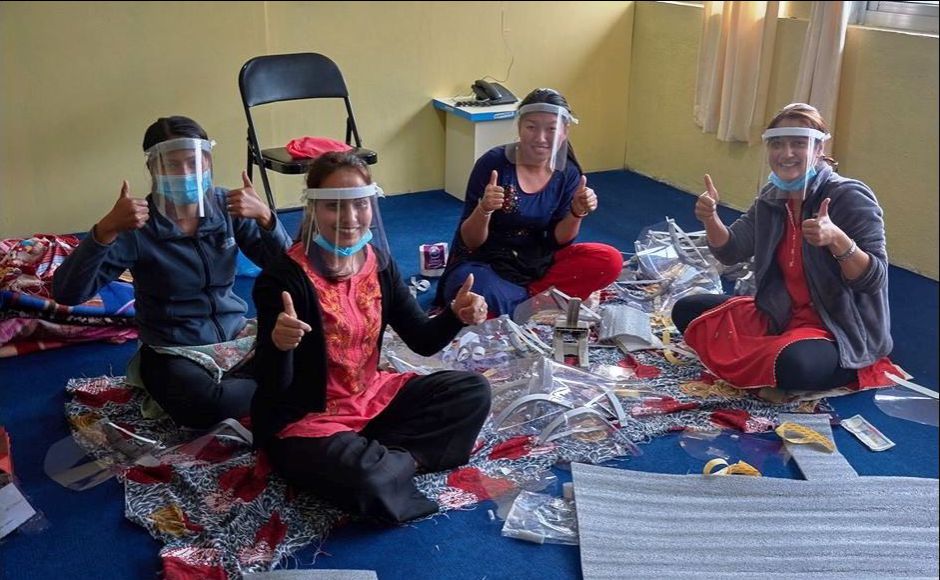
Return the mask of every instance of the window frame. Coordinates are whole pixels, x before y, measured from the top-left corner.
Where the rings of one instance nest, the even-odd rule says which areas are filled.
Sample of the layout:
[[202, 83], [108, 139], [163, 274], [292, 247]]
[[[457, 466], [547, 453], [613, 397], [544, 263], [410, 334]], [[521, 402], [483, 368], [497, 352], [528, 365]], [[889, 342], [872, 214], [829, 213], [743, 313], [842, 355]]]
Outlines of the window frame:
[[885, 1], [864, 1], [858, 2], [860, 6], [859, 25], [886, 28], [908, 32], [938, 34], [940, 30], [940, 6], [937, 2]]

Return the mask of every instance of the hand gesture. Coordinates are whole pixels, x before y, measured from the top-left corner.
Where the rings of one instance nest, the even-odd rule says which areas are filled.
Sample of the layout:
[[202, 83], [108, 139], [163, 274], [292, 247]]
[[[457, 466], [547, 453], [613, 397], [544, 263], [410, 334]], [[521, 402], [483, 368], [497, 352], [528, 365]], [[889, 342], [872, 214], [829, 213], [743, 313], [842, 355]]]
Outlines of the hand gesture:
[[581, 175], [578, 188], [575, 193], [571, 203], [571, 212], [577, 217], [583, 217], [596, 210], [598, 204], [596, 194], [592, 188], [587, 187], [586, 183], [587, 179], [585, 175]]
[[706, 191], [699, 196], [695, 205], [694, 212], [697, 219], [706, 224], [711, 221], [721, 221], [717, 214], [717, 207], [719, 199], [719, 194], [712, 181], [709, 174], [705, 174], [704, 179]]
[[110, 243], [122, 232], [142, 228], [149, 219], [149, 207], [145, 199], [131, 197], [128, 182], [124, 179], [118, 199], [109, 213], [99, 221], [95, 229], [95, 236], [101, 243]]
[[830, 245], [836, 241], [842, 230], [831, 221], [828, 212], [830, 202], [830, 198], [825, 198], [820, 206], [819, 210], [815, 218], [808, 219], [802, 222], [802, 233], [805, 240], [811, 245], [818, 247], [825, 247]]
[[451, 304], [451, 308], [454, 313], [464, 324], [471, 325], [481, 324], [487, 319], [487, 305], [484, 298], [481, 295], [471, 292], [474, 281], [474, 274], [469, 274]]
[[272, 333], [272, 340], [274, 344], [279, 350], [284, 351], [292, 350], [297, 347], [306, 333], [312, 330], [310, 326], [297, 318], [290, 293], [283, 291], [281, 295], [283, 304], [283, 311], [278, 315], [276, 323]]
[[271, 211], [267, 204], [263, 202], [254, 189], [251, 181], [248, 176], [246, 171], [242, 171], [243, 186], [241, 188], [229, 190], [226, 195], [226, 208], [229, 214], [236, 217], [259, 220], [263, 226], [268, 227], [271, 217]]
[[505, 200], [505, 189], [497, 185], [498, 179], [498, 171], [492, 170], [489, 183], [485, 187], [483, 195], [480, 199], [479, 204], [483, 212], [487, 214], [502, 208]]

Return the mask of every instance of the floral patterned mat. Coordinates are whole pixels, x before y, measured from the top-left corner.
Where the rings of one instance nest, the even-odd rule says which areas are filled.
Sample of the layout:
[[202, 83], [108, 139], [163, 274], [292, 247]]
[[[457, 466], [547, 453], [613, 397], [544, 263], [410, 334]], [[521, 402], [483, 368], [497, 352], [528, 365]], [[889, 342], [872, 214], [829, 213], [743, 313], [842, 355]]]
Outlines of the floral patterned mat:
[[[595, 463], [637, 452], [636, 445], [664, 433], [687, 428], [712, 429], [721, 426], [752, 433], [772, 429], [778, 413], [814, 410], [798, 403], [772, 404], [732, 388], [709, 376], [695, 361], [668, 362], [661, 351], [645, 351], [624, 356], [618, 349], [592, 347], [590, 369], [575, 369], [537, 357], [515, 359], [512, 364], [482, 369], [494, 388], [493, 413], [483, 429], [469, 464], [453, 471], [420, 475], [415, 480], [420, 490], [439, 504], [442, 512], [462, 508], [514, 491], [539, 478], [557, 462], [576, 461]], [[168, 419], [146, 419], [141, 413], [145, 393], [125, 384], [122, 377], [75, 378], [68, 382], [66, 412], [76, 431], [106, 419], [137, 437], [161, 443], [131, 465], [115, 466], [125, 488], [126, 516], [165, 544], [160, 553], [166, 578], [223, 578], [272, 569], [281, 559], [306, 545], [321, 543], [330, 529], [349, 517], [316, 497], [290, 489], [271, 469], [263, 454], [256, 453], [239, 433], [225, 428], [204, 434], [179, 429]], [[571, 413], [574, 399], [598, 386], [605, 396], [587, 402], [597, 412]], [[513, 402], [542, 389], [536, 405], [510, 409]], [[485, 366], [485, 357], [472, 357], [463, 361]], [[544, 424], [554, 424], [549, 437]]]

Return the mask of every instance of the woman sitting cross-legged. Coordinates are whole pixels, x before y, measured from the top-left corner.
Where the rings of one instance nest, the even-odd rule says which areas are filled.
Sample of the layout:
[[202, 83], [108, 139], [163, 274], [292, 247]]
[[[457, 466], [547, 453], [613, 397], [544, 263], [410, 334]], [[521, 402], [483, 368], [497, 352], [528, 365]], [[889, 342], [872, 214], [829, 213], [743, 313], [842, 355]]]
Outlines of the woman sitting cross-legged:
[[372, 181], [366, 165], [355, 155], [330, 152], [315, 160], [308, 173], [302, 237], [281, 260], [263, 271], [253, 289], [259, 323], [256, 369], [259, 386], [251, 408], [255, 443], [266, 451], [275, 470], [290, 483], [330, 501], [351, 514], [400, 523], [437, 512], [437, 505], [419, 492], [412, 480], [416, 470], [437, 471], [465, 464], [490, 407], [490, 385], [480, 374], [445, 370], [425, 376], [381, 371], [377, 369], [384, 330], [389, 324], [414, 351], [429, 356], [446, 346], [464, 325], [486, 320], [486, 301], [471, 291], [473, 276], [467, 278], [449, 308], [432, 319], [424, 313], [410, 293], [390, 255], [377, 204], [380, 189]]

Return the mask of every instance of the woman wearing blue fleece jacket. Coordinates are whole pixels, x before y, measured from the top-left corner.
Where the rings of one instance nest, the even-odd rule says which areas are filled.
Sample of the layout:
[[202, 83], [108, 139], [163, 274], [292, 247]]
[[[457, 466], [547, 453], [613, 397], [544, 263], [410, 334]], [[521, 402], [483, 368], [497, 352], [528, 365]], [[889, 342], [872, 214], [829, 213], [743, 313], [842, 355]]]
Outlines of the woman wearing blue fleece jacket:
[[[159, 119], [148, 128], [142, 142], [152, 180], [151, 193], [144, 199], [133, 197], [125, 180], [117, 202], [54, 273], [53, 298], [63, 304], [79, 304], [91, 298], [99, 289], [129, 269], [134, 277], [136, 318], [140, 334], [139, 379], [157, 403], [180, 425], [206, 428], [223, 419], [247, 417], [256, 384], [245, 365], [254, 342], [254, 327], [245, 317], [247, 304], [233, 292], [238, 249], [262, 267], [285, 252], [291, 240], [273, 211], [258, 197], [245, 173], [242, 188], [228, 190], [212, 185], [212, 145], [203, 129], [191, 118], [176, 116]], [[130, 380], [136, 371], [133, 364], [127, 369]]]
[[751, 208], [728, 228], [715, 213], [719, 194], [709, 176], [705, 175], [706, 192], [699, 197], [694, 211], [705, 226], [708, 243], [716, 258], [727, 265], [742, 262], [753, 256], [757, 289], [754, 297], [699, 295], [679, 300], [672, 311], [673, 322], [710, 372], [740, 388], [774, 387], [784, 390], [825, 390], [840, 387], [866, 388], [891, 385], [885, 370], [904, 376], [887, 358], [892, 349], [888, 295], [888, 267], [882, 211], [872, 191], [864, 183], [837, 175], [833, 168], [834, 161], [823, 153], [823, 142], [829, 138], [829, 129], [819, 112], [810, 105], [797, 103], [786, 106], [774, 118], [763, 135], [771, 174]]

